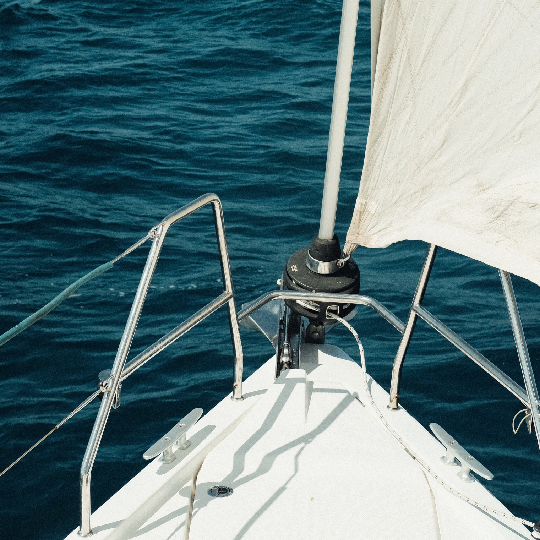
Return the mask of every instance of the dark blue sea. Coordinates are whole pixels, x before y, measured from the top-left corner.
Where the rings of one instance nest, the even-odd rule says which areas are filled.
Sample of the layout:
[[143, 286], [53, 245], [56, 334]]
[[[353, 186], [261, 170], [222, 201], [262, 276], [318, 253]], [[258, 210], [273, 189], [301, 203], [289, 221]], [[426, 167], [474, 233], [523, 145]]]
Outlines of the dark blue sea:
[[[318, 230], [341, 11], [340, 0], [106, 1], [0, 1], [0, 303], [0, 334], [20, 322], [80, 277], [128, 248], [166, 215], [206, 192], [216, 192], [222, 199], [238, 306], [274, 288], [289, 255], [308, 244]], [[96, 389], [99, 371], [111, 367], [148, 251], [148, 243], [78, 291], [46, 317], [2, 347], [0, 359], [0, 471], [6, 467]], [[534, 435], [523, 428], [514, 436], [510, 425], [521, 404], [435, 332], [419, 321], [404, 367], [401, 403], [425, 425], [437, 421], [496, 475], [489, 487], [515, 514], [533, 521], [540, 520], [540, 456]], [[123, 383], [121, 407], [112, 412], [91, 478], [94, 510], [145, 465], [141, 454], [194, 406], [209, 410], [232, 389], [232, 355], [226, 311], [221, 309]], [[0, 478], [0, 538], [61, 539], [79, 524], [79, 468], [99, 404], [96, 400]], [[210, 207], [170, 229], [130, 352], [130, 359], [219, 294], [223, 287]], [[447, 251], [439, 252], [426, 298], [427, 307], [519, 382], [523, 381], [496, 270]], [[370, 41], [368, 1], [361, 2], [336, 230], [343, 244], [360, 180], [370, 113]], [[376, 298], [405, 320], [427, 247], [422, 242], [404, 242], [382, 250], [357, 249], [354, 256], [361, 269], [361, 291]], [[370, 373], [387, 389], [400, 334], [364, 307], [353, 322], [363, 339]], [[539, 291], [536, 285], [513, 279], [535, 370], [540, 373]], [[262, 335], [243, 330], [246, 376], [274, 353]], [[356, 344], [346, 331], [336, 329], [327, 338], [357, 359]]]

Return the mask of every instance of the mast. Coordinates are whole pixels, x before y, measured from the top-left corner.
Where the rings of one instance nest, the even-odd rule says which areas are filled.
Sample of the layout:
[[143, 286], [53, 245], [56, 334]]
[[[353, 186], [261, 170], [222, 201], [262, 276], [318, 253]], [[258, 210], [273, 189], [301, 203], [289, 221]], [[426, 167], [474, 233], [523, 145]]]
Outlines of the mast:
[[[338, 53], [323, 195], [319, 233], [314, 237], [310, 247], [301, 249], [292, 255], [286, 265], [282, 281], [283, 289], [294, 291], [351, 294], [358, 294], [360, 286], [360, 275], [358, 267], [351, 257], [343, 257], [338, 238], [334, 232], [346, 123], [359, 5], [359, 0], [343, 0]], [[354, 304], [334, 305], [327, 302], [307, 302], [286, 300], [278, 337], [276, 374], [286, 367], [297, 366], [299, 355], [299, 344], [305, 333], [305, 341], [309, 343], [324, 343], [325, 335], [325, 326], [335, 323], [332, 313], [344, 318], [354, 310]], [[303, 330], [301, 317], [309, 319], [309, 325]]]
[[332, 110], [322, 202], [320, 225], [318, 237], [322, 240], [332, 240], [334, 235], [334, 229], [337, 206], [340, 177], [348, 106], [355, 42], [356, 31], [359, 7], [359, 0], [344, 0], [343, 4], [338, 51]]

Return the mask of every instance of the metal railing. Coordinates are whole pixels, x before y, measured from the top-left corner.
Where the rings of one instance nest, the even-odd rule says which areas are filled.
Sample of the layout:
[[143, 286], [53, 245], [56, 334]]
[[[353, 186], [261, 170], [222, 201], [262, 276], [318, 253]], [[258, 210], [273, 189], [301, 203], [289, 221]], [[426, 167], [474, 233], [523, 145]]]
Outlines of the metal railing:
[[[242, 400], [242, 385], [243, 357], [238, 322], [272, 300], [299, 300], [329, 304], [356, 304], [370, 307], [403, 334], [393, 366], [389, 408], [394, 409], [398, 407], [399, 384], [404, 360], [418, 316], [420, 317], [474, 361], [507, 389], [531, 410], [540, 447], [540, 421], [538, 415], [538, 394], [509, 275], [503, 271], [499, 271], [524, 377], [526, 390], [493, 364], [478, 351], [421, 306], [437, 250], [436, 244], [429, 246], [406, 324], [373, 298], [362, 295], [302, 292], [287, 290], [274, 291], [263, 295], [237, 314], [234, 299], [234, 294], [221, 203], [216, 194], [206, 194], [168, 216], [151, 231], [153, 241], [111, 371], [106, 381], [102, 382], [103, 398], [83, 460], [80, 473], [81, 487], [81, 524], [78, 535], [86, 537], [91, 535], [91, 472], [108, 417], [118, 394], [121, 383], [145, 363], [219, 308], [228, 303], [230, 328], [235, 359], [234, 366], [233, 400]], [[165, 236], [171, 226], [192, 213], [208, 204], [212, 204], [219, 249], [223, 281], [225, 290], [222, 294], [142, 352], [126, 365], [126, 360]]]
[[[243, 355], [234, 299], [234, 294], [224, 226], [222, 206], [216, 194], [206, 194], [168, 216], [151, 230], [153, 241], [119, 346], [110, 375], [102, 385], [104, 394], [82, 463], [80, 472], [81, 492], [81, 523], [78, 534], [83, 537], [92, 535], [91, 522], [91, 473], [103, 433], [112, 407], [120, 388], [120, 383], [145, 363], [189, 330], [223, 305], [228, 304], [230, 328], [235, 359], [234, 366], [233, 400], [242, 400], [242, 387]], [[170, 227], [192, 213], [208, 204], [212, 204], [219, 249], [223, 283], [226, 290], [218, 297], [137, 356], [126, 366], [126, 361], [136, 328], [165, 237]]]
[[314, 293], [288, 290], [281, 290], [268, 293], [260, 297], [251, 304], [239, 312], [238, 317], [238, 321], [240, 321], [270, 301], [278, 299], [285, 300], [300, 300], [312, 302], [320, 302], [334, 304], [347, 304], [364, 305], [370, 307], [385, 319], [401, 333], [405, 331], [405, 324], [382, 304], [369, 296], [350, 294], [320, 293], [321, 292]]
[[420, 276], [409, 314], [408, 320], [394, 362], [391, 383], [389, 409], [398, 409], [399, 387], [404, 360], [414, 329], [418, 316], [436, 330], [489, 374], [524, 404], [531, 412], [539, 447], [540, 447], [540, 422], [538, 408], [540, 402], [524, 335], [509, 273], [499, 269], [499, 272], [512, 328], [525, 383], [525, 389], [498, 368], [473, 347], [454, 332], [421, 305], [429, 279], [438, 247], [432, 243], [428, 248], [427, 255]]

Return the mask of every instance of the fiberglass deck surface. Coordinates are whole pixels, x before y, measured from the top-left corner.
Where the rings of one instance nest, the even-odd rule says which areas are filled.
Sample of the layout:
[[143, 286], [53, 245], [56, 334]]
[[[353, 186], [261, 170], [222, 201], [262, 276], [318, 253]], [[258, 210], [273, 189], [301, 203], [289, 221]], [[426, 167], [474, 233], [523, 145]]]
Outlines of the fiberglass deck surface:
[[[400, 406], [396, 411], [387, 411], [388, 394], [369, 378], [370, 390], [380, 412], [416, 456], [428, 464], [439, 480], [425, 471], [384, 426], [367, 396], [360, 367], [336, 346], [302, 345], [300, 369], [286, 371], [273, 383], [275, 358], [270, 360], [244, 382], [244, 401], [234, 402], [227, 397], [201, 419], [190, 432], [191, 446], [185, 451], [177, 450], [175, 462], [164, 464], [158, 457], [92, 515], [95, 540], [185, 540], [185, 530], [192, 485], [190, 478], [199, 469], [189, 539], [194, 540], [217, 538], [221, 540], [299, 538], [438, 540], [512, 540], [529, 538], [528, 530], [508, 519], [487, 514], [449, 493], [439, 481], [487, 506], [509, 513], [479, 482], [465, 483], [456, 476], [459, 468], [443, 465], [440, 459], [444, 452], [442, 445]], [[217, 484], [234, 489], [228, 497], [211, 497], [207, 491]], [[75, 530], [69, 538], [78, 538]]]
[[[437, 530], [430, 487], [422, 471], [365, 410], [364, 406], [336, 381], [319, 380], [316, 368], [306, 380], [306, 370], [286, 371], [254, 408], [231, 437], [227, 438], [208, 455], [199, 473], [190, 538], [196, 540], [216, 537], [233, 540], [271, 538], [400, 538], [437, 539]], [[233, 495], [217, 498], [208, 495], [208, 489], [217, 484], [233, 487]], [[397, 492], [401, 494], [397, 506], [391, 495]]]

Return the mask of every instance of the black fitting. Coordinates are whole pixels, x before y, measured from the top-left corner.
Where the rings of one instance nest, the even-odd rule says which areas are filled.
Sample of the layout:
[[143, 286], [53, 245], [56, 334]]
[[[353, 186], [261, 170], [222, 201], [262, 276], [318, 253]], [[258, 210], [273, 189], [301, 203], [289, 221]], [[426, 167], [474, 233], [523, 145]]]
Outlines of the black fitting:
[[[328, 293], [358, 294], [360, 287], [360, 273], [358, 267], [352, 258], [348, 258], [338, 270], [330, 274], [319, 274], [309, 269], [306, 264], [308, 249], [314, 258], [311, 247], [301, 249], [292, 255], [286, 265], [281, 286], [286, 290]], [[285, 301], [291, 310], [309, 319], [311, 323], [318, 325], [324, 324], [329, 325], [334, 324], [336, 320], [326, 316], [329, 307], [333, 313], [341, 317], [345, 317], [355, 308], [354, 304], [335, 304], [325, 302], [307, 302], [289, 300]], [[341, 253], [338, 238], [334, 236], [335, 241], [322, 241], [316, 237], [312, 244], [318, 248], [324, 245], [333, 246], [320, 256], [328, 257], [331, 252], [333, 260], [340, 258]]]
[[324, 324], [310, 323], [306, 329], [305, 340], [306, 343], [324, 344], [325, 338], [325, 328]]
[[309, 253], [313, 259], [323, 262], [328, 262], [335, 261], [341, 258], [341, 250], [339, 241], [337, 235], [334, 234], [333, 238], [329, 240], [320, 239], [318, 235], [314, 237], [309, 248]]

